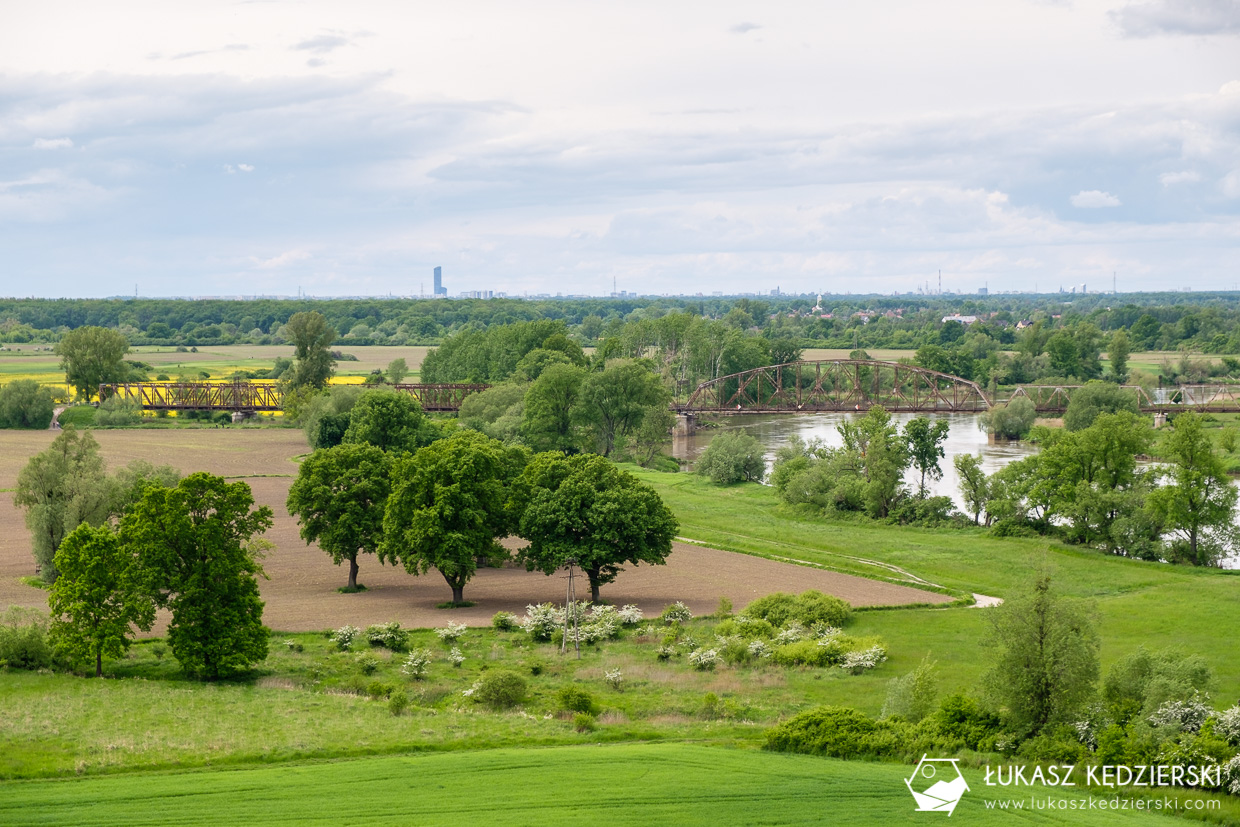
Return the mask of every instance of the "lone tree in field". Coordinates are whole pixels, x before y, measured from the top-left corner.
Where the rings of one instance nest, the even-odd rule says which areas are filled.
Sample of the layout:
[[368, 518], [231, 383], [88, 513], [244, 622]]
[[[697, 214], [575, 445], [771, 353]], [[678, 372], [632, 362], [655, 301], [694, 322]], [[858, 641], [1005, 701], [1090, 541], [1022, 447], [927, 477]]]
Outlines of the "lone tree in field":
[[380, 448], [365, 444], [352, 444], [318, 450], [303, 461], [288, 496], [287, 507], [291, 514], [298, 516], [301, 536], [307, 543], [316, 542], [338, 564], [349, 561], [348, 591], [357, 591], [358, 557], [362, 553], [377, 554], [382, 537], [384, 510], [391, 488], [390, 475], [393, 459]]
[[1072, 716], [1091, 696], [1099, 674], [1097, 634], [1089, 611], [1078, 602], [1061, 597], [1052, 590], [1049, 576], [1039, 576], [1029, 591], [1009, 598], [1000, 606], [988, 610], [992, 629], [988, 643], [997, 649], [992, 669], [984, 679], [990, 693], [1006, 710], [1006, 717], [1020, 735], [1034, 736], [1050, 725], [1073, 720]]
[[568, 457], [555, 451], [537, 455], [528, 465], [514, 488], [513, 507], [519, 514], [519, 534], [531, 543], [518, 554], [528, 568], [551, 575], [572, 559], [589, 578], [592, 602], [599, 602], [600, 586], [614, 581], [623, 564], [665, 564], [678, 528], [675, 518], [653, 489], [598, 455], [579, 455]]
[[76, 662], [94, 660], [96, 677], [102, 677], [102, 657], [120, 658], [132, 643], [132, 626], [149, 631], [154, 620], [156, 605], [146, 590], [140, 562], [111, 527], [81, 525], [66, 537], [54, 558], [60, 575], [49, 590], [48, 602], [52, 617], [50, 631], [58, 645], [64, 648]]
[[151, 486], [121, 520], [120, 536], [127, 549], [141, 559], [157, 603], [172, 610], [168, 636], [173, 653], [185, 671], [213, 679], [244, 670], [266, 658], [269, 631], [262, 625], [262, 608], [256, 577], [262, 574], [254, 537], [272, 526], [272, 510], [265, 506], [254, 509], [251, 489], [243, 482], [232, 483], [201, 471], [185, 478], [173, 489]]
[[32, 457], [19, 474], [14, 499], [15, 506], [26, 508], [25, 522], [30, 531], [37, 573], [48, 583], [56, 579], [55, 555], [65, 537], [81, 524], [100, 525], [111, 515], [112, 498], [98, 444], [90, 434], [81, 434], [67, 426], [44, 451]]
[[393, 384], [400, 384], [405, 377], [409, 374], [409, 369], [406, 361], [402, 356], [389, 362], [386, 372], [388, 381]]
[[745, 482], [761, 482], [765, 474], [765, 459], [761, 443], [753, 435], [739, 432], [724, 433], [714, 437], [696, 463], [695, 473], [708, 477], [715, 484], [727, 485]]
[[400, 563], [413, 575], [437, 569], [451, 588], [453, 604], [464, 603], [463, 588], [476, 572], [479, 558], [507, 555], [497, 541], [511, 532], [511, 521], [507, 505], [510, 484], [524, 463], [524, 451], [506, 448], [502, 443], [471, 430], [461, 430], [394, 462], [392, 490], [386, 506], [379, 557], [385, 562]]
[[122, 333], [105, 328], [88, 326], [77, 328], [65, 334], [56, 347], [56, 353], [61, 356], [60, 366], [66, 371], [66, 381], [75, 388], [79, 396], [89, 402], [97, 393], [100, 383], [120, 382], [127, 378], [129, 370], [123, 359], [130, 347]]
[[335, 340], [337, 334], [322, 314], [316, 311], [294, 313], [289, 319], [285, 327], [286, 334], [293, 344], [295, 361], [290, 381], [291, 388], [296, 389], [306, 387], [321, 389], [325, 387], [334, 370], [335, 362], [328, 349]]

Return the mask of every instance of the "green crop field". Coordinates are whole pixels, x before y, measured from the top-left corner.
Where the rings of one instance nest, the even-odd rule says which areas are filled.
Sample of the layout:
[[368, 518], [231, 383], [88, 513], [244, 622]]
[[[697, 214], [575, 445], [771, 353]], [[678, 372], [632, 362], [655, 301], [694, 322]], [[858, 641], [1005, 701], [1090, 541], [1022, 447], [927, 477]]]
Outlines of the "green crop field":
[[[918, 814], [904, 783], [908, 767], [679, 744], [582, 746], [405, 756], [226, 770], [149, 774], [8, 784], [0, 797], [0, 822], [9, 825], [176, 825], [241, 824], [353, 825], [426, 824], [545, 825], [575, 824], [654, 825], [830, 824], [845, 827], [943, 820], [942, 814]], [[1155, 825], [1180, 823], [1158, 813], [1066, 809], [1089, 804], [1086, 792], [1037, 790], [1038, 799], [1055, 801], [1055, 808], [1026, 813], [994, 812], [1000, 800], [1018, 800], [1030, 808], [1029, 793], [1014, 794], [984, 784], [981, 771], [965, 771], [970, 786], [952, 815], [961, 824]]]

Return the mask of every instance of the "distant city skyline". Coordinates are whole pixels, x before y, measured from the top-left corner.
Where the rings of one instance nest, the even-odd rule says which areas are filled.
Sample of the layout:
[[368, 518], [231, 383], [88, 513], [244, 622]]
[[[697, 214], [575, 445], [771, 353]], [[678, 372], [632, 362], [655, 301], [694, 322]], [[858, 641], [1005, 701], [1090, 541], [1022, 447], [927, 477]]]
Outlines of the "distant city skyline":
[[423, 5], [288, 0], [254, 3], [53, 0], [10, 5], [0, 39], [0, 295], [65, 297], [213, 295], [416, 296], [440, 266], [445, 293], [610, 295], [916, 292], [943, 274], [943, 289], [959, 293], [1049, 292], [1082, 284], [1123, 291], [1236, 290], [1240, 280], [1240, 0], [894, 0], [886, 4], [716, 2], [583, 4], [560, 0]]

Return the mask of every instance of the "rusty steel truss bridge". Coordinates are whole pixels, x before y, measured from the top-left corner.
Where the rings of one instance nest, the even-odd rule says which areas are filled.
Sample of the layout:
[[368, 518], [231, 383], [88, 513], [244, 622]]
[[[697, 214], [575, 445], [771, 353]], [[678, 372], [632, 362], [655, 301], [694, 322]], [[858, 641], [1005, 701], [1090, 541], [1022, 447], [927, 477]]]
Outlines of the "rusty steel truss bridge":
[[[942, 413], [979, 413], [990, 409], [998, 400], [991, 398], [973, 381], [907, 364], [872, 360], [839, 359], [795, 362], [752, 369], [699, 384], [686, 401], [674, 405], [680, 413], [794, 413], [864, 411], [876, 405], [893, 412]], [[1141, 411], [1169, 413], [1187, 410], [1219, 412], [1240, 412], [1240, 387], [1223, 385], [1188, 385], [1156, 390], [1152, 395], [1141, 386], [1125, 385], [1121, 389], [1134, 394]], [[1019, 385], [1006, 401], [1020, 397], [1030, 398], [1039, 413], [1062, 414], [1078, 385]]]
[[[145, 410], [208, 410], [245, 413], [281, 411], [283, 407], [283, 391], [279, 385], [240, 381], [230, 382], [145, 382], [105, 384], [99, 386], [99, 400], [115, 397], [138, 404]], [[413, 396], [426, 412], [457, 412], [464, 398], [489, 386], [481, 384], [401, 384], [382, 386]]]

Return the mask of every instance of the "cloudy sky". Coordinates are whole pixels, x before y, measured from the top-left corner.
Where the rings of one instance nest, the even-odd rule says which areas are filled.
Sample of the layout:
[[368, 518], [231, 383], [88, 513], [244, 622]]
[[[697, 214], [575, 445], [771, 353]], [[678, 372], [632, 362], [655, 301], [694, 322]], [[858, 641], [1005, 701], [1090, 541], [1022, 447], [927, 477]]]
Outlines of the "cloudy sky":
[[1240, 282], [1240, 0], [922, 0], [735, 2], [730, 0], [486, 1], [189, 0], [6, 2], [0, 51], [0, 296], [193, 295], [417, 295], [440, 264], [449, 290], [604, 294], [613, 288], [647, 293], [907, 291], [943, 275], [944, 290], [1109, 288], [1115, 272], [1120, 289], [1234, 289]]

